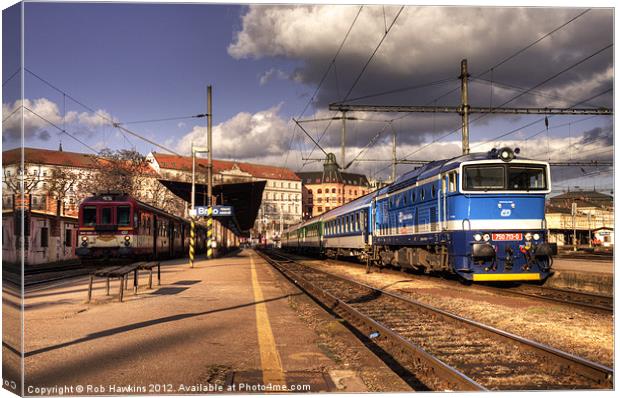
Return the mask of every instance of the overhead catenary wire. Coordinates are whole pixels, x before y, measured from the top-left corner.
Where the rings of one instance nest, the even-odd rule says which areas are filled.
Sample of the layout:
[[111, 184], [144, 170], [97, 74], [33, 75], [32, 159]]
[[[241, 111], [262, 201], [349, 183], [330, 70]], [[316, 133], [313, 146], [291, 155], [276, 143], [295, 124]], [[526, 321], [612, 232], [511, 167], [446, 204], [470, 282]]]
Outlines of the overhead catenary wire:
[[[317, 87], [307, 103], [299, 115], [297, 119], [301, 118], [318, 93], [330, 70], [332, 66], [336, 67], [336, 60], [349, 36], [361, 12], [365, 5], [361, 5], [346, 33], [340, 45], [331, 61], [328, 65]], [[319, 143], [331, 124], [331, 121], [330, 121], [316, 142]], [[313, 154], [316, 144], [310, 151], [308, 158]], [[285, 165], [288, 159], [288, 153], [290, 150], [290, 146], [285, 159]], [[302, 164], [302, 169], [304, 168], [307, 163]], [[303, 153], [301, 153], [302, 157], [303, 159]]]
[[[540, 42], [554, 33], [565, 27], [590, 11], [590, 9], [587, 9], [549, 32], [503, 59], [490, 67], [483, 72], [475, 75], [473, 79], [478, 78], [488, 73], [493, 71], [497, 68]], [[437, 101], [458, 90], [460, 85], [444, 93], [427, 103], [426, 105]], [[459, 127], [447, 134], [442, 136], [438, 139], [432, 141], [431, 144], [443, 139], [455, 133], [460, 130], [461, 126], [459, 124]], [[399, 117], [398, 119], [401, 119], [412, 116], [410, 114], [406, 114]], [[405, 158], [419, 152], [415, 151], [405, 156]], [[472, 123], [481, 118], [480, 117], [470, 122]]]
[[20, 67], [9, 77], [2, 83], [2, 87], [3, 87], [10, 81], [18, 74], [20, 73], [21, 69], [21, 67]]
[[399, 10], [396, 15], [393, 19], [390, 25], [377, 45], [375, 49], [366, 62], [350, 88], [345, 96], [341, 102], [345, 102], [356, 86], [365, 72], [368, 66], [372, 60], [393, 27], [401, 14], [405, 7], [403, 4]]
[[36, 112], [25, 106], [23, 106], [23, 108], [46, 122], [60, 131], [60, 132], [65, 134], [72, 138], [96, 154], [100, 153], [96, 149], [92, 147], [76, 137], [72, 134], [67, 131]]
[[[375, 49], [368, 59], [345, 96], [341, 102], [345, 102], [353, 90], [360, 80], [368, 66], [381, 46], [387, 36], [396, 22], [403, 10], [404, 10], [405, 6], [401, 6], [401, 7], [392, 21], [392, 22], [385, 32]], [[329, 121], [326, 127], [320, 137], [316, 140], [317, 146], [331, 125], [332, 121]], [[308, 157], [310, 157], [312, 154], [316, 145], [312, 149]]]
[[48, 81], [37, 74], [26, 68], [24, 70], [57, 91], [63, 94], [74, 102], [78, 104], [86, 109], [90, 111], [94, 114], [107, 121], [114, 127], [120, 130], [125, 133], [132, 135], [140, 139], [168, 152], [178, 156], [183, 156], [175, 151], [169, 148], [143, 136], [124, 127], [120, 123], [120, 122], [113, 119], [102, 114], [91, 107], [78, 100], [65, 91], [57, 87]]
[[[475, 148], [480, 146], [497, 140], [498, 139], [503, 138], [518, 131], [522, 129], [541, 122], [545, 120], [545, 117], [534, 120], [536, 121], [528, 123], [510, 131], [506, 133], [503, 133], [498, 136], [492, 138], [481, 143], [476, 144], [470, 147]], [[569, 107], [575, 107], [587, 102], [591, 101], [593, 99], [603, 95], [611, 91], [614, 88], [609, 88], [586, 99], [576, 103], [575, 103]], [[536, 135], [548, 130], [549, 129], [545, 129], [536, 134]], [[527, 139], [532, 138], [531, 136]], [[554, 117], [551, 116], [547, 118]], [[593, 117], [597, 115], [591, 116]]]

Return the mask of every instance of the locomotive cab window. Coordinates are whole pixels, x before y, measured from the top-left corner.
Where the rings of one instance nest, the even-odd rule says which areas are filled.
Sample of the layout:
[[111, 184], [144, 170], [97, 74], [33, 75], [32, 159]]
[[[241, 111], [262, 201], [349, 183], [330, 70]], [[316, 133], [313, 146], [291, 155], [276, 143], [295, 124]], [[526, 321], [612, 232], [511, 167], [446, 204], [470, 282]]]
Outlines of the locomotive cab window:
[[545, 169], [542, 167], [516, 166], [508, 166], [508, 190], [542, 190], [546, 189]]
[[464, 168], [463, 186], [465, 190], [479, 190], [483, 191], [488, 190], [499, 190], [504, 189], [505, 183], [505, 169], [503, 165], [492, 166], [484, 165], [479, 166], [468, 166]]
[[117, 220], [117, 224], [122, 226], [126, 226], [130, 225], [130, 207], [128, 206], [118, 206], [117, 209], [117, 215], [116, 213]]
[[96, 223], [96, 216], [97, 211], [96, 207], [87, 206], [83, 208], [83, 225], [86, 226], [94, 226]]
[[515, 164], [503, 165], [500, 164], [496, 165], [479, 165], [465, 166], [463, 169], [463, 190], [484, 191], [538, 191], [547, 189], [546, 172], [546, 167], [541, 165]]

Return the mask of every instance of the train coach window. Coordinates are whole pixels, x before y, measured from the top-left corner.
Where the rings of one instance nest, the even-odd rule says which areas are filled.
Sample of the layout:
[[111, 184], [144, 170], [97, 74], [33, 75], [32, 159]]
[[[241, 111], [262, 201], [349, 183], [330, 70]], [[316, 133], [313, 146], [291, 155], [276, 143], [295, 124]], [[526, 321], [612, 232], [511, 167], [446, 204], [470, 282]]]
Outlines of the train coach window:
[[436, 197], [437, 189], [435, 185], [433, 183], [431, 190], [431, 194], [432, 198], [435, 198]]
[[411, 193], [411, 201], [412, 205], [414, 202], [415, 204], [416, 196], [415, 190], [412, 190]]
[[97, 211], [96, 207], [92, 207], [88, 206], [83, 208], [83, 225], [86, 226], [94, 226], [96, 223], [96, 211]]
[[118, 206], [117, 209], [117, 215], [116, 213], [117, 220], [117, 224], [123, 226], [124, 226], [130, 225], [130, 207], [128, 206]]
[[421, 188], [420, 191], [420, 200], [423, 201], [425, 197], [425, 188]]

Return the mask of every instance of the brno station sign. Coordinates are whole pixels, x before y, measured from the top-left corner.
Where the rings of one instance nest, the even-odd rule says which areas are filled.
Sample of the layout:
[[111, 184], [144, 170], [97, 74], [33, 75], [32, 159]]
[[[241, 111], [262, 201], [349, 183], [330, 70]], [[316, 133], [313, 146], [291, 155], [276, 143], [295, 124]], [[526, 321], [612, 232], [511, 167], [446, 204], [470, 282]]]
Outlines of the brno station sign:
[[[225, 216], [232, 216], [233, 210], [232, 206], [212, 206], [212, 216], [216, 217]], [[203, 217], [208, 216], [208, 206], [196, 206], [194, 210], [190, 211], [190, 215], [195, 216]]]

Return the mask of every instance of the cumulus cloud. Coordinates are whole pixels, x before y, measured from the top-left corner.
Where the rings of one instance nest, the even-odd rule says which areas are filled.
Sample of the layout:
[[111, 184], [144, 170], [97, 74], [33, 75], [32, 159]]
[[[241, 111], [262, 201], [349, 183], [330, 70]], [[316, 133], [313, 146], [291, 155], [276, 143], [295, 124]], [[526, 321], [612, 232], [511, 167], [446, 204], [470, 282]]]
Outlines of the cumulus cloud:
[[[474, 77], [579, 14], [582, 10], [571, 8], [537, 8], [415, 7], [406, 7], [349, 98], [450, 78], [457, 79], [461, 59], [468, 58], [470, 71]], [[253, 4], [242, 17], [241, 28], [228, 48], [229, 55], [237, 59], [250, 58], [282, 57], [301, 62], [301, 67], [293, 73], [297, 81], [312, 85], [318, 84], [326, 68], [330, 63], [358, 10], [358, 6], [336, 5], [265, 6]], [[532, 87], [561, 70], [613, 42], [613, 14], [610, 10], [594, 9], [531, 48], [482, 77], [524, 88]], [[350, 87], [382, 36], [398, 10], [398, 6], [368, 6], [364, 7], [336, 62], [337, 79], [333, 67], [318, 96], [319, 107], [340, 100], [339, 91]], [[612, 85], [612, 51], [608, 50], [540, 87], [560, 97], [554, 104], [549, 97], [543, 100], [546, 106], [556, 106], [583, 99]], [[424, 104], [448, 89], [459, 86], [457, 81], [450, 84], [374, 98], [370, 102]], [[488, 83], [471, 83], [470, 102], [473, 106], [489, 104], [490, 87]], [[539, 105], [540, 99], [532, 95], [525, 95], [510, 106]], [[500, 89], [493, 93], [495, 103], [508, 100], [518, 92]], [[458, 90], [456, 95], [441, 99], [445, 103], [458, 102]], [[609, 107], [611, 96], [600, 99]]]
[[28, 99], [15, 101], [11, 104], [3, 103], [2, 107], [3, 123], [3, 140], [12, 141], [16, 141], [20, 139], [21, 135], [22, 112], [20, 110], [23, 105], [24, 124], [23, 129], [25, 139], [30, 139], [39, 136], [44, 140], [49, 139], [50, 135], [45, 129], [51, 127], [49, 123], [44, 120], [44, 118], [57, 125], [62, 124], [62, 117], [59, 112], [57, 104], [45, 98], [40, 98], [32, 100]]
[[13, 142], [21, 140], [22, 125], [21, 110], [23, 105], [24, 124], [23, 129], [25, 140], [38, 139], [45, 141], [49, 140], [53, 134], [59, 134], [59, 130], [55, 126], [62, 128], [63, 122], [70, 133], [88, 135], [92, 133], [92, 129], [108, 124], [101, 116], [114, 119], [106, 110], [98, 110], [97, 114], [86, 112], [79, 113], [75, 111], [67, 111], [64, 118], [56, 103], [46, 98], [17, 100], [12, 103], [2, 103], [3, 127], [3, 141]]
[[270, 68], [270, 69], [266, 71], [260, 76], [259, 81], [260, 85], [262, 86], [274, 79], [278, 79], [283, 80], [289, 79], [289, 75], [285, 72], [280, 69], [274, 68]]
[[[265, 156], [281, 154], [288, 149], [288, 142], [287, 138], [289, 129], [288, 122], [279, 115], [281, 104], [253, 114], [246, 112], [239, 113], [228, 120], [213, 127], [213, 140], [218, 143], [214, 151], [214, 156], [220, 158], [227, 158], [246, 159], [258, 156]], [[202, 126], [194, 126], [190, 132], [181, 138], [176, 147], [179, 152], [190, 153], [192, 141], [195, 145], [206, 146], [206, 138], [207, 128]]]

